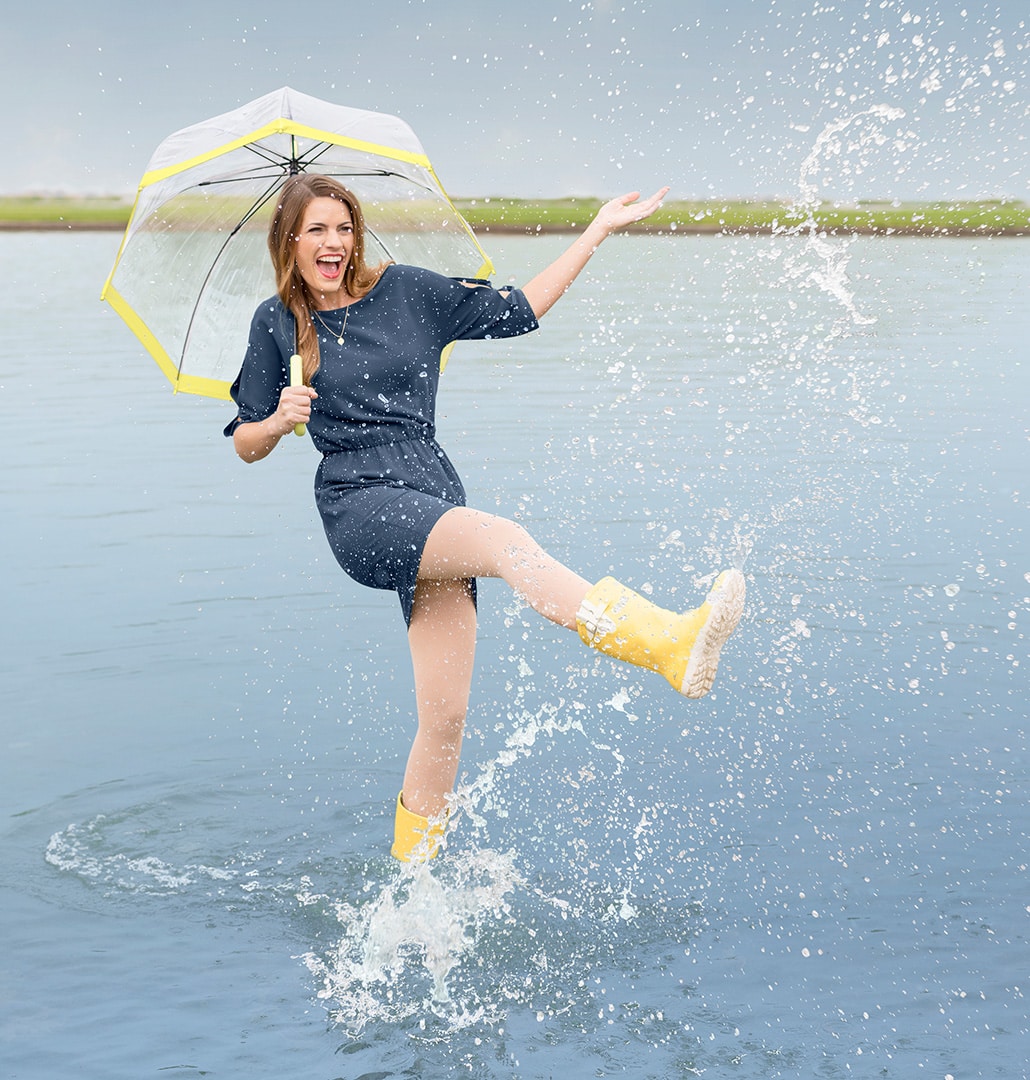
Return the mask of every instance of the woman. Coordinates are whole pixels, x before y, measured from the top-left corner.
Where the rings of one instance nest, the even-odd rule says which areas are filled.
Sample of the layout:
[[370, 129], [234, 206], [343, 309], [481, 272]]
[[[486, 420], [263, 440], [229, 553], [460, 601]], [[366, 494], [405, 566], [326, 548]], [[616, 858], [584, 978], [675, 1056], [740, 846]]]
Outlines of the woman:
[[[545, 553], [518, 524], [465, 506], [465, 493], [453, 467], [433, 438], [440, 351], [453, 340], [513, 336], [528, 333], [569, 287], [601, 242], [614, 231], [655, 212], [668, 188], [639, 203], [637, 192], [608, 201], [575, 244], [522, 289], [494, 290], [484, 282], [455, 280], [413, 267], [388, 264], [371, 268], [365, 263], [363, 211], [352, 193], [330, 178], [302, 173], [286, 182], [271, 224], [268, 242], [277, 282], [277, 296], [261, 304], [252, 322], [248, 351], [232, 392], [239, 414], [226, 429], [243, 461], [261, 460], [298, 424], [306, 424], [323, 457], [316, 476], [316, 498], [330, 545], [343, 570], [363, 584], [397, 591], [406, 621], [416, 689], [418, 726], [396, 807], [393, 855], [404, 862], [433, 856], [442, 835], [448, 797], [455, 783], [471, 682], [476, 629], [475, 578], [500, 576], [543, 617], [577, 632], [585, 643], [611, 656], [660, 672], [686, 697], [701, 697], [711, 688], [722, 646], [740, 619], [744, 600], [744, 576], [736, 569], [720, 574], [702, 607], [682, 615], [664, 611], [609, 577], [593, 585]], [[289, 357], [296, 351], [304, 358], [304, 386], [288, 386]]]

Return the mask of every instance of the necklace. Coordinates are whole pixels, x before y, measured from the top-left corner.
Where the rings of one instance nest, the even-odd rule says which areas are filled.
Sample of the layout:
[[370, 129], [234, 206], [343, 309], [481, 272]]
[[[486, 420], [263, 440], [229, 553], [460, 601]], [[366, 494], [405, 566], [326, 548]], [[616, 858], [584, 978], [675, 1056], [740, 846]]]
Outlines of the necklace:
[[[337, 345], [343, 346], [347, 323], [349, 316], [350, 304], [344, 309], [345, 313], [343, 319], [341, 329], [337, 338]], [[317, 320], [330, 335], [336, 334], [326, 323], [321, 317], [317, 309], [311, 308], [312, 312]]]

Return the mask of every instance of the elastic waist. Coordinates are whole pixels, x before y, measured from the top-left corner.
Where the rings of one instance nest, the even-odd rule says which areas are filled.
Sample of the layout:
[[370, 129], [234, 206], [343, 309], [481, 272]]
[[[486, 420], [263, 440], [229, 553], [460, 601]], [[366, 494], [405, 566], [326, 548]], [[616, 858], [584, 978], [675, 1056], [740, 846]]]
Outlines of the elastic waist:
[[334, 447], [322, 451], [324, 457], [330, 457], [339, 454], [359, 453], [362, 451], [384, 446], [415, 442], [436, 446], [434, 429], [428, 425], [424, 427], [401, 428], [393, 427], [387, 429], [370, 431], [360, 439], [347, 446]]
[[458, 480], [452, 464], [434, 439], [422, 438], [409, 438], [390, 441], [349, 451], [340, 451], [323, 455], [316, 471], [315, 482], [316, 490], [323, 484], [346, 487], [383, 486], [411, 487], [436, 494], [441, 486], [441, 476], [446, 477], [445, 484]]

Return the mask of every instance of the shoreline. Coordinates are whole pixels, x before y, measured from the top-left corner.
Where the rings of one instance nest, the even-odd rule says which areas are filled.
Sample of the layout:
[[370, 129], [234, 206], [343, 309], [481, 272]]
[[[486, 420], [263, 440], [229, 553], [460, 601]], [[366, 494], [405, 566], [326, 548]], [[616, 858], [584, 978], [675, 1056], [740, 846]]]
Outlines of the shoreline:
[[[732, 200], [703, 200], [668, 201], [650, 220], [625, 229], [626, 234], [663, 235], [839, 235], [941, 237], [1030, 237], [1030, 204], [1012, 200], [922, 203], [859, 202], [851, 204], [824, 203], [808, 212], [774, 199]], [[524, 200], [512, 198], [454, 199], [454, 206], [478, 235], [517, 236], [576, 234], [584, 229], [601, 205], [601, 200], [582, 198]], [[121, 197], [0, 196], [0, 232], [124, 232], [133, 206]]]
[[[998, 227], [896, 226], [828, 226], [818, 225], [813, 231], [816, 235], [837, 236], [860, 236], [894, 238], [1030, 238], [1030, 225]], [[734, 226], [678, 224], [674, 227], [632, 227], [623, 231], [623, 235], [678, 236], [761, 236], [782, 235], [803, 236], [809, 233], [808, 229], [784, 230], [765, 225]], [[22, 222], [0, 221], [0, 233], [54, 233], [58, 232], [81, 233], [123, 233], [125, 224], [78, 222]], [[477, 225], [473, 227], [477, 236], [522, 236], [577, 235], [583, 230], [577, 226], [561, 225], [519, 226], [501, 224], [492, 226]]]

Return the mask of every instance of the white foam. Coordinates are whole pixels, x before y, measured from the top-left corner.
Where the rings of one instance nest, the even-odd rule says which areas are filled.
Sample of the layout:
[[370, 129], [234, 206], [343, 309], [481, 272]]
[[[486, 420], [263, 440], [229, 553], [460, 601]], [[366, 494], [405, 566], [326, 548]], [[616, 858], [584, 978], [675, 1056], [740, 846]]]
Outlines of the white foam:
[[103, 850], [107, 842], [104, 832], [106, 815], [99, 815], [84, 824], [72, 824], [51, 836], [45, 852], [46, 861], [56, 868], [111, 888], [132, 893], [166, 893], [179, 892], [200, 881], [231, 882], [235, 877], [235, 871], [190, 862], [178, 868], [155, 855], [131, 855], [121, 851], [107, 853]]
[[453, 1001], [447, 983], [449, 975], [475, 947], [478, 929], [488, 920], [504, 919], [509, 912], [507, 898], [521, 882], [512, 857], [484, 849], [449, 857], [435, 872], [432, 863], [402, 867], [398, 878], [386, 884], [368, 904], [335, 903], [336, 916], [344, 930], [343, 937], [326, 958], [309, 952], [303, 958], [308, 968], [322, 984], [317, 996], [333, 1003], [333, 1018], [351, 1031], [359, 1031], [369, 1022], [413, 1015], [428, 1006], [456, 1027], [483, 1020], [487, 1006], [468, 1007]]

